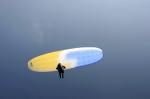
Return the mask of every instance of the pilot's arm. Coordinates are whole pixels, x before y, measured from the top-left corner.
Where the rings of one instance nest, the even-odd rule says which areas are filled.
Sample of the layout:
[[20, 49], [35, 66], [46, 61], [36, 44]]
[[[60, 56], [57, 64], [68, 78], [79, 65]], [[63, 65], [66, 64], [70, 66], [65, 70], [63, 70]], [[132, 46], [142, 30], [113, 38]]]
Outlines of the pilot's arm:
[[66, 67], [64, 66], [61, 67], [64, 69], [66, 69]]

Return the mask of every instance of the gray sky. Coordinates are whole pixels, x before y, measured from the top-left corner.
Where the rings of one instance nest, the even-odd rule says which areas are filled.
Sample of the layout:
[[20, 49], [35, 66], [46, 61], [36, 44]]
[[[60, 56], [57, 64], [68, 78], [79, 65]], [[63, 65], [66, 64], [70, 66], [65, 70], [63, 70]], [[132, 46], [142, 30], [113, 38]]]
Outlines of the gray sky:
[[[0, 98], [3, 99], [59, 99], [65, 99], [150, 99], [150, 77], [149, 79], [150, 71], [150, 43], [149, 45], [150, 39], [150, 1], [148, 0], [73, 0], [2, 0], [0, 2], [0, 64], [1, 62], [0, 71]], [[37, 73], [28, 70], [27, 65], [28, 60], [41, 54], [57, 50], [79, 47], [83, 47], [84, 46], [100, 47], [104, 52], [104, 57], [101, 61], [83, 68], [77, 68], [65, 72], [65, 79], [60, 80], [58, 77], [57, 72], [49, 73]]]

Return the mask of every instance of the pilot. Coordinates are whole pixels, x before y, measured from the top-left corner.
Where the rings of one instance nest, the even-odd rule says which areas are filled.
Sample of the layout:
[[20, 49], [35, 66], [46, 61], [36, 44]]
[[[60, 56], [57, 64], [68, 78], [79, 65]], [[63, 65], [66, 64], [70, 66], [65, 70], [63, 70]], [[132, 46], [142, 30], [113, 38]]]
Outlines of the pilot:
[[67, 68], [60, 63], [58, 63], [57, 68], [56, 68], [59, 74], [59, 76], [60, 78], [64, 78], [64, 69]]

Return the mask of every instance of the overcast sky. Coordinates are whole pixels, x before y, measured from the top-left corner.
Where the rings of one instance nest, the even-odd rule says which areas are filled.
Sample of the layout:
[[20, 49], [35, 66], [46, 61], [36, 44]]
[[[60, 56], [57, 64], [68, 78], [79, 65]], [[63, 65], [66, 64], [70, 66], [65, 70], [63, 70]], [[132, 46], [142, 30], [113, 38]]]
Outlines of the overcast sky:
[[[150, 0], [0, 0], [0, 64], [0, 99], [72, 99], [150, 99], [150, 22]], [[99, 62], [85, 67], [73, 69], [65, 72], [65, 79], [59, 79], [57, 72], [50, 73], [38, 73], [30, 71], [27, 67], [28, 60], [36, 56], [49, 52], [57, 50], [79, 47], [87, 47], [85, 46], [98, 47], [102, 49], [104, 53], [103, 59]]]

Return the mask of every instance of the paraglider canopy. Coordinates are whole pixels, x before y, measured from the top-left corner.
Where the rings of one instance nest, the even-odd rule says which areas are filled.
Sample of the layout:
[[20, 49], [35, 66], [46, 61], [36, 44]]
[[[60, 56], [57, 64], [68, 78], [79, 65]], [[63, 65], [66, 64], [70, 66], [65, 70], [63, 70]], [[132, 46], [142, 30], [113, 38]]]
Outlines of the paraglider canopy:
[[56, 71], [56, 65], [57, 67], [58, 63], [60, 63], [66, 67], [66, 69], [69, 69], [81, 66], [85, 66], [92, 63], [96, 62], [102, 59], [103, 55], [103, 53], [101, 49], [100, 48], [92, 47], [81, 47], [79, 48], [75, 48], [63, 50], [57, 51], [52, 52], [41, 55], [36, 57], [32, 59], [28, 62], [28, 66], [30, 70], [38, 72], [45, 72]]

